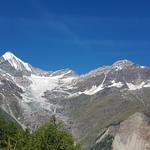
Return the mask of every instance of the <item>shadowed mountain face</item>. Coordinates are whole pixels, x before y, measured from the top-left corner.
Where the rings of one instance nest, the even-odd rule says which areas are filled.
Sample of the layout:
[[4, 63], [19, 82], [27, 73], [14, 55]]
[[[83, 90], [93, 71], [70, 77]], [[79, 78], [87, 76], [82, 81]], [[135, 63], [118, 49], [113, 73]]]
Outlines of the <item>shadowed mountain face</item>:
[[61, 70], [53, 72], [49, 72], [33, 67], [29, 64], [24, 62], [9, 52], [0, 57], [0, 106], [2, 110], [6, 112], [23, 127], [29, 127], [35, 129], [49, 119], [51, 115], [55, 115], [59, 119], [65, 122], [66, 126], [70, 129], [77, 141], [81, 142], [83, 149], [90, 149], [95, 143], [96, 138], [100, 136], [104, 129], [105, 129], [113, 124], [117, 124], [124, 120], [134, 113], [138, 111], [150, 112], [150, 99], [149, 101], [150, 93], [150, 68], [138, 65], [130, 61], [126, 60], [118, 61], [111, 66], [102, 67], [80, 76], [70, 69]]

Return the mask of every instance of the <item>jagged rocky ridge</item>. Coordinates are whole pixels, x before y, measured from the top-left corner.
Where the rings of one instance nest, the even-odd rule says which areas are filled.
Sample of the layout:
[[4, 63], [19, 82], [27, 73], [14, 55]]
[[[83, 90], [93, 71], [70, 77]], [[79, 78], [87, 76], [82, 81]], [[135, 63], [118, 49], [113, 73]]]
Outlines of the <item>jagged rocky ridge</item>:
[[78, 142], [79, 141], [83, 145], [83, 149], [90, 149], [93, 145], [98, 135], [106, 128], [112, 124], [117, 124], [124, 120], [137, 111], [142, 111], [149, 113], [150, 103], [149, 99], [150, 95], [150, 67], [141, 66], [127, 60], [122, 60], [118, 61], [111, 66], [102, 67], [80, 76], [70, 69], [66, 69], [57, 71], [44, 71], [34, 67], [29, 64], [22, 61], [13, 54], [7, 51], [3, 56], [0, 57], [0, 107], [18, 122], [23, 128], [28, 127], [35, 129], [40, 125], [47, 121], [51, 115], [55, 115], [59, 119], [65, 122], [65, 123], [72, 132]]

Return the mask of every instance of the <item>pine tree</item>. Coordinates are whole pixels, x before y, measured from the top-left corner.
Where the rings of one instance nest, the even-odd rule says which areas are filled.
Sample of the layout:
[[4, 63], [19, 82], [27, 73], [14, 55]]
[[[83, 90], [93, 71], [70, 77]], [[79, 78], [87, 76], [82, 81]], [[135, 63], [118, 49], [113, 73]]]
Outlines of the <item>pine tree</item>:
[[31, 134], [29, 130], [27, 128], [25, 131], [17, 126], [15, 123], [11, 122], [9, 123], [4, 120], [5, 119], [0, 118], [0, 150], [80, 150], [80, 146], [75, 144], [72, 136], [64, 127], [62, 123], [58, 122], [54, 116], [49, 122], [42, 126], [37, 130], [33, 133]]

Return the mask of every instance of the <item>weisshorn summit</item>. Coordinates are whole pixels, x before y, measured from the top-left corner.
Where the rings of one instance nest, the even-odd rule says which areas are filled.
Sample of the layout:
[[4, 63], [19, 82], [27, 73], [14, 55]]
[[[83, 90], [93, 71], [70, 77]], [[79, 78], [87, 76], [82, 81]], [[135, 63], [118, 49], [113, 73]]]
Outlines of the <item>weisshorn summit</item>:
[[[116, 62], [111, 66], [102, 67], [92, 71], [84, 75], [78, 75], [72, 70], [67, 69], [55, 71], [44, 71], [33, 66], [19, 59], [14, 54], [7, 52], [0, 57], [0, 113], [4, 113], [11, 117], [24, 128], [28, 127], [34, 130], [39, 126], [49, 120], [52, 115], [54, 115], [65, 123], [67, 128], [71, 131], [76, 140], [81, 143], [83, 149], [86, 150], [90, 149], [95, 150], [107, 149], [114, 150], [150, 150], [150, 127], [148, 123], [149, 121], [150, 107], [150, 68], [145, 66], [141, 66], [130, 61], [126, 60], [121, 60]], [[131, 132], [126, 132], [129, 128]]]

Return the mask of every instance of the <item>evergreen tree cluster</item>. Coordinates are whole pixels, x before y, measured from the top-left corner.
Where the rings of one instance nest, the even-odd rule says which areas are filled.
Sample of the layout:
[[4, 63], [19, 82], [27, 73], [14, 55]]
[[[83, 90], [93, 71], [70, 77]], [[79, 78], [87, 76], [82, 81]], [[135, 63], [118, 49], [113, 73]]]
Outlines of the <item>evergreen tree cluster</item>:
[[73, 138], [70, 133], [67, 132], [63, 126], [62, 123], [56, 123], [56, 121], [52, 120], [51, 120], [47, 123], [31, 134], [29, 130], [27, 128], [25, 131], [21, 128], [17, 126], [14, 122], [8, 122], [4, 120], [4, 119], [0, 117], [0, 150], [81, 150], [79, 145], [75, 144]]

